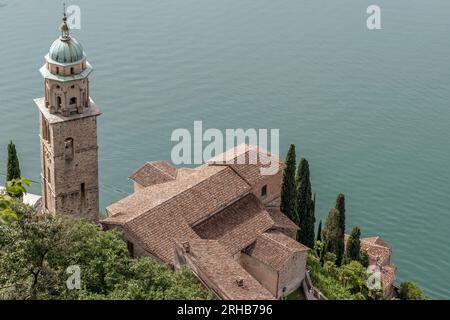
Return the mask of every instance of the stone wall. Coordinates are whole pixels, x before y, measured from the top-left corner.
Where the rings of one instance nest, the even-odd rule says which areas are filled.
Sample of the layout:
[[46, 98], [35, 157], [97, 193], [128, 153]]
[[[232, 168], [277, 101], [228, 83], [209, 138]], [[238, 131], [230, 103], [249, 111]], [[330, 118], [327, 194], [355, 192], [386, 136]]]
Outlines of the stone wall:
[[[75, 217], [84, 218], [94, 222], [98, 221], [99, 204], [98, 197], [98, 162], [97, 127], [96, 117], [92, 116], [50, 124], [48, 141], [41, 136], [41, 175], [43, 195], [43, 204], [47, 211], [68, 214]], [[41, 117], [41, 127], [45, 127], [42, 123], [46, 118]]]
[[304, 279], [306, 271], [306, 267], [307, 251], [303, 252], [299, 252], [295, 253], [291, 259], [284, 267], [279, 273], [278, 296], [280, 298], [283, 294], [283, 288], [287, 288], [284, 294], [289, 294], [298, 288], [301, 284]]
[[[275, 201], [280, 197], [282, 180], [282, 171], [279, 171], [277, 174], [273, 175], [264, 176], [264, 178], [256, 182], [252, 188], [252, 193], [261, 200], [262, 203], [267, 204], [271, 203]], [[264, 186], [266, 186], [267, 194], [264, 198], [261, 193]]]
[[273, 269], [265, 264], [254, 258], [244, 253], [241, 253], [238, 258], [238, 261], [245, 270], [249, 273], [260, 283], [271, 293], [277, 298], [278, 273]]

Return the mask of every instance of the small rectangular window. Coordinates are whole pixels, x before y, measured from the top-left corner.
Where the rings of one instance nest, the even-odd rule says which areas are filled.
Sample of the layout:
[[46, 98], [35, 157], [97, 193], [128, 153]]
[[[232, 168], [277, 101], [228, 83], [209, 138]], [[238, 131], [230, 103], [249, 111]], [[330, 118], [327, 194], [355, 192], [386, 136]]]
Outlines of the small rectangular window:
[[264, 185], [261, 190], [261, 198], [263, 198], [267, 197], [267, 185]]
[[85, 187], [85, 183], [81, 183], [81, 188], [80, 188], [81, 190], [80, 195], [81, 205], [84, 206], [86, 198]]

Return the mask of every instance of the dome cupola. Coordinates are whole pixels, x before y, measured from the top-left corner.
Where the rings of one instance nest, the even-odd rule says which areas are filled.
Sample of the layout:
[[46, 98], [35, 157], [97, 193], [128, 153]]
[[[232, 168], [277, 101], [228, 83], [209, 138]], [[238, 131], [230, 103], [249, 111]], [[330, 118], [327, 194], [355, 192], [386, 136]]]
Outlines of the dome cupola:
[[65, 12], [59, 29], [61, 32], [61, 36], [53, 42], [51, 46], [49, 51], [48, 58], [55, 64], [75, 64], [80, 62], [86, 57], [83, 48], [79, 42], [75, 38], [71, 37], [69, 28], [67, 24], [67, 17]]

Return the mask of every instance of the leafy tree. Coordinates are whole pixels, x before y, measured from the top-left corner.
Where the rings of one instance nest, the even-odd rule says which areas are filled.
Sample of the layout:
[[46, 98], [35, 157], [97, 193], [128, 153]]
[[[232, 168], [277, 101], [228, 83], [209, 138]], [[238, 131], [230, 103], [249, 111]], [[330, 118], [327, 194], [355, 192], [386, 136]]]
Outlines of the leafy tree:
[[338, 269], [338, 278], [341, 280], [345, 287], [349, 289], [353, 294], [360, 293], [364, 293], [368, 290], [366, 285], [367, 283], [368, 275], [365, 268], [357, 261], [351, 261], [350, 263], [342, 266]]
[[325, 247], [323, 242], [321, 241], [316, 241], [315, 243], [314, 250], [316, 255], [320, 258], [321, 264], [322, 266], [324, 262], [325, 251]]
[[336, 203], [335, 208], [339, 213], [339, 233], [337, 247], [337, 263], [339, 266], [342, 262], [342, 260], [344, 255], [345, 245], [344, 241], [345, 231], [345, 195], [341, 193], [339, 193], [336, 199]]
[[[103, 231], [100, 227], [65, 216], [48, 214], [36, 215], [33, 209], [13, 199], [10, 208], [17, 213], [17, 219], [5, 224], [0, 224], [0, 295], [0, 299], [211, 299], [212, 296], [193, 275], [191, 271], [183, 269], [173, 272], [148, 257], [134, 259], [130, 258], [126, 246], [119, 233], [115, 231]], [[68, 266], [79, 265], [81, 272], [81, 290], [68, 290], [66, 283], [69, 275], [65, 272]]]
[[400, 284], [399, 298], [403, 300], [424, 300], [428, 298], [423, 294], [421, 290], [414, 282], [409, 281], [405, 281]]
[[316, 255], [309, 253], [307, 259], [307, 264], [310, 275], [315, 287], [323, 293], [328, 299], [335, 300], [351, 300], [356, 298], [349, 290], [344, 287], [338, 279], [333, 276], [329, 275], [330, 269], [326, 270], [321, 266], [320, 258]]
[[14, 179], [8, 182], [4, 191], [0, 193], [0, 223], [4, 223], [12, 220], [17, 218], [16, 214], [11, 208], [11, 204], [15, 198], [13, 197], [18, 198], [20, 194], [26, 193], [26, 188], [22, 186], [24, 184], [28, 186], [32, 183], [24, 178], [19, 179]]
[[300, 229], [298, 237], [299, 241], [312, 249], [314, 245], [314, 227], [315, 221], [314, 206], [314, 202], [312, 198], [309, 164], [305, 158], [301, 158], [297, 172], [297, 176], [296, 180], [297, 184], [297, 196], [296, 207], [300, 222], [299, 225]]
[[360, 252], [360, 262], [366, 269], [369, 265], [369, 257], [367, 252], [363, 249], [361, 249]]
[[6, 180], [7, 182], [12, 180], [21, 178], [21, 174], [19, 160], [17, 154], [16, 148], [12, 141], [8, 144], [7, 150], [8, 152], [7, 166], [6, 175]]
[[360, 255], [361, 249], [360, 240], [361, 232], [359, 227], [355, 227], [352, 231], [347, 242], [347, 244], [345, 254], [345, 260], [350, 261], [361, 261], [361, 257]]
[[315, 287], [319, 289], [328, 299], [335, 300], [377, 300], [382, 298], [382, 292], [379, 290], [372, 290], [367, 288], [367, 282], [369, 275], [366, 271], [366, 268], [356, 261], [350, 263], [339, 267], [335, 264], [336, 258], [335, 254], [329, 252], [325, 254], [323, 266], [316, 251], [312, 251], [308, 254], [307, 261], [307, 267], [310, 275]]
[[295, 145], [291, 144], [287, 153], [285, 163], [286, 166], [283, 172], [283, 176], [281, 192], [281, 197], [280, 210], [294, 222], [299, 225], [299, 218], [295, 207], [296, 195], [296, 182], [295, 178], [296, 168], [296, 156]]

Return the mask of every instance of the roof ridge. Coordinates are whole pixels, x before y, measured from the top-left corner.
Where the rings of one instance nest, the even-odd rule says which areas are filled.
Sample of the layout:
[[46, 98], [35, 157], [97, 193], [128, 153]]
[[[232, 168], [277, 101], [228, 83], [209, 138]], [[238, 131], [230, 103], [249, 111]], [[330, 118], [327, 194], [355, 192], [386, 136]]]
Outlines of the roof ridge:
[[[262, 232], [262, 236], [266, 237], [266, 238], [275, 243], [278, 244], [292, 252], [295, 251], [293, 250], [285, 245], [285, 244], [278, 241], [272, 238], [271, 239], [268, 235], [267, 236], [268, 232], [264, 232], [263, 234]], [[278, 231], [276, 231], [271, 233], [276, 233], [283, 234], [283, 235], [285, 234]]]
[[230, 165], [225, 164], [224, 166], [226, 166], [230, 168], [235, 174], [251, 187], [253, 187], [248, 180], [243, 177], [242, 175], [237, 172], [237, 170]]
[[171, 175], [171, 174], [154, 165], [154, 163], [159, 162], [164, 162], [170, 165], [169, 163], [163, 160], [158, 160], [156, 161], [150, 162], [146, 162], [149, 163], [151, 165], [156, 169], [162, 173], [174, 179], [176, 179], [176, 177]]
[[[146, 211], [142, 213], [137, 215], [129, 220], [124, 224], [126, 224], [130, 223], [139, 217], [140, 217], [158, 208], [169, 201], [173, 200], [179, 197], [186, 192], [190, 190], [194, 187], [200, 185], [213, 176], [225, 170], [220, 170], [212, 175], [195, 183], [187, 188], [181, 192], [176, 194], [172, 197], [170, 197], [161, 202], [155, 206]], [[183, 219], [184, 222], [190, 227], [189, 223]], [[168, 181], [171, 182], [176, 181], [174, 180], [172, 181]], [[242, 198], [242, 194], [240, 198], [238, 198], [238, 199]]]

